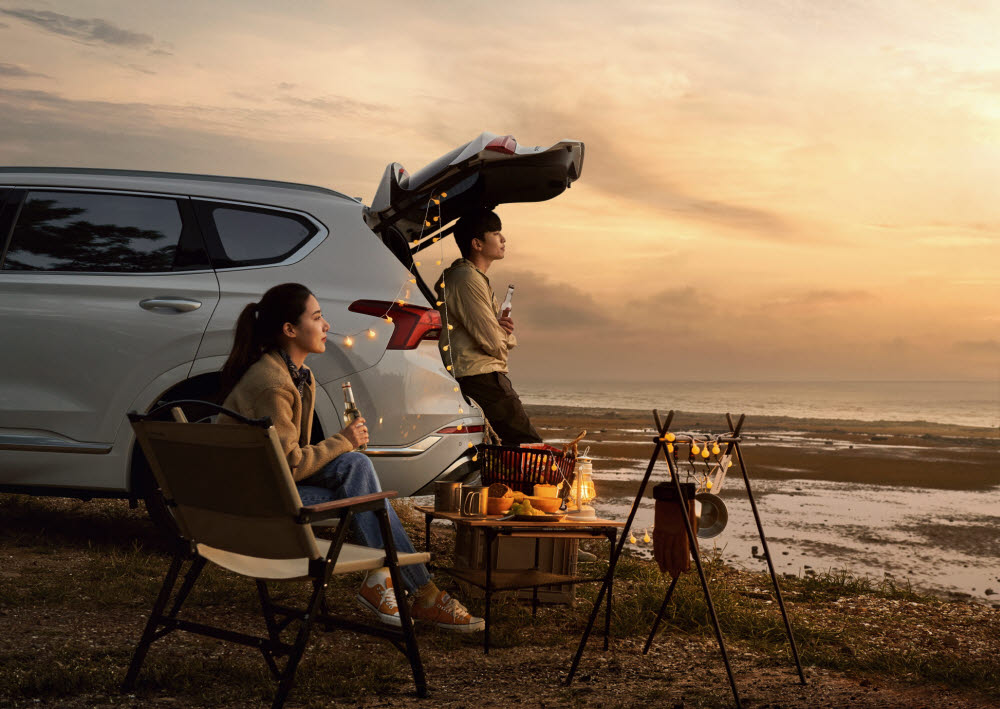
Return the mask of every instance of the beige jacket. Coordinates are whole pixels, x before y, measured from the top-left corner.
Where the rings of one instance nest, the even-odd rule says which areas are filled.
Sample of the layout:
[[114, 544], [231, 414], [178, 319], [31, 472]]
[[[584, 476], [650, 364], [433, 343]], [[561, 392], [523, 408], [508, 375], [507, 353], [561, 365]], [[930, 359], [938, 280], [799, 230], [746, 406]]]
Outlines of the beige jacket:
[[[315, 400], [315, 382], [312, 376], [301, 397], [280, 354], [272, 351], [265, 354], [248, 369], [225, 400], [223, 406], [251, 418], [270, 416], [295, 481], [300, 481], [319, 471], [325, 465], [340, 455], [355, 448], [345, 437], [338, 433], [314, 445], [309, 445]], [[220, 423], [237, 423], [230, 417], [222, 414], [216, 420]]]
[[[507, 373], [508, 351], [516, 346], [516, 338], [504, 330], [498, 323], [499, 305], [486, 275], [467, 259], [460, 258], [444, 271], [435, 286], [437, 292], [443, 328], [438, 344], [445, 365], [454, 363], [453, 376], [460, 377], [496, 372]], [[446, 327], [450, 324], [454, 327], [450, 332]]]

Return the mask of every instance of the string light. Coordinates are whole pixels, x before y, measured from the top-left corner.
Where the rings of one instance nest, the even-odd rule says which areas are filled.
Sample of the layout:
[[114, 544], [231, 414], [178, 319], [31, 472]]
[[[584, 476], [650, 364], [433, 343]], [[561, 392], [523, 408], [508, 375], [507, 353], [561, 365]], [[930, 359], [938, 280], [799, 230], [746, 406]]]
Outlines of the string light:
[[350, 336], [346, 336], [344, 340], [344, 345], [347, 347], [352, 347], [354, 343], [354, 339]]
[[392, 317], [388, 316], [385, 316], [385, 319], [388, 324], [391, 324], [393, 321]]
[[369, 329], [368, 332], [368, 336], [370, 339], [374, 339], [377, 335], [377, 334], [373, 329]]
[[665, 441], [672, 442], [676, 440], [676, 439], [675, 435], [673, 433], [669, 432], [663, 437], [667, 440]]
[[637, 540], [633, 533], [630, 532], [629, 541], [632, 544], [636, 544]]
[[647, 544], [651, 542], [651, 539], [646, 529], [644, 529], [643, 543], [647, 543]]
[[700, 449], [697, 444], [697, 443], [692, 441], [691, 448], [690, 452], [692, 456], [696, 456], [700, 454]]

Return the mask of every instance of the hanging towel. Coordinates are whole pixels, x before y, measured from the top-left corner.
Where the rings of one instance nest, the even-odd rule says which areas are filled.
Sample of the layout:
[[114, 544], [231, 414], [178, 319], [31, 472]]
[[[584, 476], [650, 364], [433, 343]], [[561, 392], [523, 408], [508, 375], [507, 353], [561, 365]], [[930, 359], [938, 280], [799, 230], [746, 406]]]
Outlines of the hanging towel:
[[[672, 481], [656, 484], [653, 491], [655, 501], [655, 516], [653, 538], [653, 555], [662, 573], [668, 573], [675, 578], [690, 568], [690, 547], [681, 510], [678, 504], [676, 490]], [[691, 483], [682, 483], [680, 487], [688, 506], [688, 515], [695, 533], [697, 535], [697, 523], [694, 505], [695, 485]]]

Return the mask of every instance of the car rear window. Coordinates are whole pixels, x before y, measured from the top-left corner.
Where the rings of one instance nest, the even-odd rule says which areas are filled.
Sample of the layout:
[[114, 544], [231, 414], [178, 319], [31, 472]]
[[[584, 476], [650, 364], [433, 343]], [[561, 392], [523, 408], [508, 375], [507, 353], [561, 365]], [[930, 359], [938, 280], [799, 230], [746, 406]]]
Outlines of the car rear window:
[[81, 192], [29, 191], [25, 197], [12, 232], [2, 269], [10, 271], [159, 272], [204, 267], [204, 258], [192, 258], [189, 250], [179, 247], [185, 225], [177, 201], [171, 198]]
[[225, 204], [202, 204], [200, 213], [208, 215], [217, 235], [220, 249], [216, 249], [211, 258], [216, 268], [223, 268], [277, 263], [289, 257], [315, 235], [319, 229], [312, 222], [297, 214]]

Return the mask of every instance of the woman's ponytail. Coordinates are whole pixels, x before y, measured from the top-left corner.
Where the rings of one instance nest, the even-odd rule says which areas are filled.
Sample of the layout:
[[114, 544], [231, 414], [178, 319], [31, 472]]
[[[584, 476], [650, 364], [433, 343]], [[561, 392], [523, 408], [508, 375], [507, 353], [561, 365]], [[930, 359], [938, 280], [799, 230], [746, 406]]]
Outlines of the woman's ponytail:
[[221, 371], [221, 399], [225, 399], [242, 376], [262, 355], [258, 332], [259, 314], [259, 303], [250, 303], [244, 307], [237, 320], [235, 330], [233, 347], [229, 356]]
[[232, 350], [221, 372], [221, 401], [226, 398], [250, 367], [260, 359], [268, 350], [281, 346], [281, 333], [286, 322], [297, 324], [305, 309], [307, 300], [313, 294], [304, 286], [293, 282], [273, 287], [266, 292], [259, 302], [246, 305], [237, 319]]

